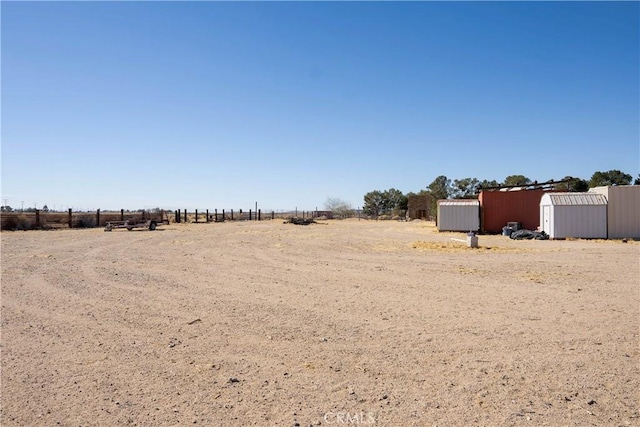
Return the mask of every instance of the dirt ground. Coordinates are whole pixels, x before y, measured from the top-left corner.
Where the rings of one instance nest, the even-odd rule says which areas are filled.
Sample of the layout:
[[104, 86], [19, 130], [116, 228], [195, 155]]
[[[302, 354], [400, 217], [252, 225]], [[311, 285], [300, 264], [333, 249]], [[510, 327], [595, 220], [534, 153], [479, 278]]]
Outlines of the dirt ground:
[[464, 233], [438, 233], [430, 222], [331, 221], [306, 227], [274, 221], [246, 223], [174, 224], [154, 231], [142, 230], [105, 232], [101, 229], [15, 232], [1, 232], [1, 426], [251, 426], [317, 426], [364, 425], [387, 426], [640, 426], [639, 396], [640, 243], [613, 241], [514, 241], [502, 236], [479, 236], [480, 249], [471, 249], [451, 238], [465, 239]]

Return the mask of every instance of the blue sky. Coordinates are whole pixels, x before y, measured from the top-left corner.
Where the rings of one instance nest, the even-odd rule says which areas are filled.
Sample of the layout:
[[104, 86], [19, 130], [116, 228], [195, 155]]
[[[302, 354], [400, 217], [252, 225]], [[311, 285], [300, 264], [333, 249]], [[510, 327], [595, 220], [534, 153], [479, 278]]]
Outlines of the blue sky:
[[359, 207], [366, 192], [394, 188], [406, 192], [424, 189], [438, 176], [503, 180], [507, 175], [521, 174], [538, 181], [573, 176], [589, 179], [594, 172], [619, 169], [636, 177], [640, 171], [640, 4], [636, 2], [21, 2], [1, 2], [2, 115], [2, 197], [10, 205], [114, 209], [125, 208], [250, 209], [257, 201], [260, 209], [321, 209], [328, 197], [339, 198]]

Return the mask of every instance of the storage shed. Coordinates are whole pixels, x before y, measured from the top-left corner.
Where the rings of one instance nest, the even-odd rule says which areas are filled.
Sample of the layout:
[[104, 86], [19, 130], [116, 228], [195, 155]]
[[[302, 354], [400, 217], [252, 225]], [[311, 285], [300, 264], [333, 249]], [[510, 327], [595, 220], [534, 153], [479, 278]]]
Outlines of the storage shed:
[[627, 185], [625, 186], [610, 186], [596, 187], [589, 190], [591, 192], [604, 195], [607, 200], [607, 236], [611, 239], [632, 238], [636, 239], [640, 238], [640, 185]]
[[590, 193], [547, 193], [542, 196], [540, 203], [540, 228], [553, 239], [561, 239], [570, 237], [577, 238], [607, 238], [607, 200], [602, 194]]
[[472, 199], [459, 199], [455, 200], [438, 200], [437, 213], [437, 226], [439, 231], [478, 231], [480, 227], [480, 204], [478, 200]]

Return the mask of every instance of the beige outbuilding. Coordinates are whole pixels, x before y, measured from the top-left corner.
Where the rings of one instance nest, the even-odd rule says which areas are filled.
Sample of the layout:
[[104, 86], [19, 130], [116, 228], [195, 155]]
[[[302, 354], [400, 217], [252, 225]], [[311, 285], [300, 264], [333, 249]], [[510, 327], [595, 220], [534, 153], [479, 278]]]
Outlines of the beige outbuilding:
[[610, 186], [596, 187], [589, 190], [589, 192], [604, 195], [607, 200], [607, 230], [608, 238], [612, 239], [629, 238], [640, 239], [640, 185], [627, 185], [625, 186]]

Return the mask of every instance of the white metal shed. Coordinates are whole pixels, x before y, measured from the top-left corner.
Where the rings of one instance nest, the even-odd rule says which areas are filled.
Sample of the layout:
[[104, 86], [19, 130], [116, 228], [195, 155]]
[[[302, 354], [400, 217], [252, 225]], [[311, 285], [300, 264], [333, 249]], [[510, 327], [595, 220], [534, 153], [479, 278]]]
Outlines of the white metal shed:
[[478, 231], [480, 227], [480, 204], [478, 200], [474, 199], [458, 199], [454, 200], [438, 200], [437, 225], [439, 231]]
[[629, 185], [625, 186], [610, 186], [596, 187], [589, 190], [589, 192], [602, 194], [607, 198], [608, 237], [613, 239], [620, 238], [640, 238], [640, 185]]
[[540, 228], [553, 239], [561, 239], [570, 237], [577, 238], [607, 238], [607, 200], [602, 194], [592, 193], [547, 193], [542, 196], [540, 204]]

